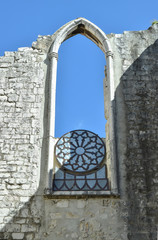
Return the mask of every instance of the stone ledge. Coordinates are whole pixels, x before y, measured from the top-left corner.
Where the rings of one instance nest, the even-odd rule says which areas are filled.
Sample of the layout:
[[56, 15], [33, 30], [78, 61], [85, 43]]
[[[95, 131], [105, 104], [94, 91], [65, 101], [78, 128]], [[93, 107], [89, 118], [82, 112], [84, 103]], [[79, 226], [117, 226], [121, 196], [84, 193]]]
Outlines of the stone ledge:
[[57, 199], [70, 198], [68, 199], [73, 198], [91, 198], [108, 197], [115, 197], [117, 198], [121, 195], [112, 192], [110, 191], [60, 191], [50, 192], [46, 189], [44, 196], [44, 198], [51, 199]]

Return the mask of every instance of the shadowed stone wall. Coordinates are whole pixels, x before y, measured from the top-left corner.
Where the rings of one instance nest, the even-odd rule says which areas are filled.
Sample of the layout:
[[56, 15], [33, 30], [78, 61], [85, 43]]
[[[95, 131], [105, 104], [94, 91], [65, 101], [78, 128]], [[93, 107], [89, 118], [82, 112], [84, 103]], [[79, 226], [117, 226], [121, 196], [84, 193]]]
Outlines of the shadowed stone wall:
[[157, 95], [158, 85], [158, 26], [156, 25], [145, 31], [135, 32], [126, 32], [122, 34], [112, 34], [108, 36], [114, 53], [115, 105], [115, 122], [116, 134], [118, 179], [120, 196], [116, 196], [74, 199], [70, 197], [63, 199], [54, 198], [49, 199], [44, 196], [44, 190], [47, 175], [46, 171], [47, 161], [47, 125], [48, 117], [49, 61], [47, 57], [48, 50], [53, 40], [53, 36], [39, 36], [38, 41], [34, 42], [31, 48], [21, 48], [16, 52], [6, 52], [4, 57], [0, 57], [0, 114], [1, 118], [0, 125], [1, 136], [0, 143], [0, 239], [49, 240], [77, 239], [98, 240], [156, 240], [158, 219], [157, 205], [158, 139], [158, 99]]
[[[122, 35], [117, 35], [112, 40], [116, 47], [118, 56], [121, 60], [121, 68], [116, 70], [117, 73], [122, 70], [120, 81], [116, 89], [116, 111], [117, 119], [116, 124], [118, 139], [118, 155], [121, 151], [119, 159], [120, 178], [123, 172], [125, 173], [123, 181], [120, 179], [120, 183], [123, 182], [120, 186], [120, 191], [124, 190], [126, 200], [127, 212], [127, 239], [137, 240], [146, 239], [157, 239], [157, 222], [158, 218], [157, 205], [157, 196], [158, 184], [157, 180], [158, 174], [158, 163], [157, 159], [158, 153], [158, 99], [157, 95], [158, 85], [158, 25], [155, 25], [146, 31], [134, 32], [126, 32]], [[120, 143], [122, 143], [122, 132], [125, 126], [126, 130], [126, 134], [125, 138], [126, 144], [126, 152], [124, 160], [120, 162], [122, 155]], [[120, 122], [122, 118], [122, 106], [125, 118], [125, 121]], [[120, 102], [121, 97], [124, 103]], [[123, 166], [123, 171], [120, 170]]]

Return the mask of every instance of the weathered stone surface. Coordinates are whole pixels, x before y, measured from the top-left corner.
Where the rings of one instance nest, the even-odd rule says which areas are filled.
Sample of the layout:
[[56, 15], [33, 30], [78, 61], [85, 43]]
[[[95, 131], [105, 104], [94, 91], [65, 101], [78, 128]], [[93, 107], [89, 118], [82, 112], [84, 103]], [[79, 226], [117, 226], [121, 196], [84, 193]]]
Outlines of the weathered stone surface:
[[64, 208], [66, 207], [67, 209], [68, 205], [68, 200], [59, 200], [61, 201], [57, 202], [57, 207]]
[[24, 234], [22, 233], [13, 233], [12, 236], [12, 238], [18, 240], [19, 239], [23, 239], [24, 238]]
[[[158, 165], [157, 161], [158, 151], [158, 98], [157, 94], [158, 86], [158, 26], [154, 25], [149, 30], [137, 32], [125, 32], [121, 34], [112, 34], [108, 36], [113, 50], [115, 97], [115, 121], [117, 145], [117, 159], [120, 193], [120, 197], [109, 196], [89, 197], [85, 196], [81, 199], [74, 199], [69, 196], [65, 199], [49, 199], [43, 197], [47, 173], [47, 134], [48, 112], [49, 66], [46, 54], [55, 36], [39, 36], [38, 41], [34, 42], [32, 48], [21, 48], [16, 52], [5, 52], [5, 56], [0, 57], [0, 129], [1, 133], [0, 148], [0, 239], [49, 240], [77, 239], [98, 240], [104, 239], [109, 240], [156, 240], [157, 236], [158, 214], [157, 210], [158, 182]], [[110, 143], [107, 143], [107, 155], [110, 153]], [[110, 89], [106, 80], [106, 94]], [[106, 106], [110, 104], [105, 98]], [[105, 114], [108, 118], [108, 109]], [[107, 156], [107, 166], [109, 160]]]

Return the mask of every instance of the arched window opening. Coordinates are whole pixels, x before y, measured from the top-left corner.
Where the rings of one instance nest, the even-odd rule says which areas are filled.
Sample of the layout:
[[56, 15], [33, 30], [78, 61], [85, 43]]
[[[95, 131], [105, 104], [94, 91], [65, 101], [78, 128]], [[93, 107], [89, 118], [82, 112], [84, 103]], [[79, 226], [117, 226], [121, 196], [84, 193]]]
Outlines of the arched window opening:
[[67, 132], [78, 129], [86, 129], [94, 132], [101, 137], [105, 137], [105, 124], [106, 122], [104, 112], [104, 104], [103, 85], [104, 73], [105, 57], [102, 51], [91, 41], [84, 36], [79, 34], [64, 42], [61, 46], [59, 51], [58, 66], [57, 82], [56, 93], [56, 102], [55, 125], [55, 137], [60, 137]]
[[[92, 194], [96, 195], [96, 192], [90, 192], [93, 191], [101, 191], [98, 193], [107, 195], [112, 193], [117, 195], [118, 191], [116, 164], [115, 126], [114, 103], [115, 105], [114, 96], [114, 80], [113, 59], [113, 55], [109, 40], [103, 31], [94, 24], [83, 18], [78, 18], [62, 26], [53, 36], [48, 56], [50, 60], [49, 73], [49, 104], [48, 127], [48, 166], [47, 170], [48, 174], [47, 182], [48, 190], [48, 194], [57, 191], [66, 191], [66, 195], [77, 195], [76, 191], [84, 191], [84, 194]], [[75, 131], [71, 131], [65, 134], [59, 139], [55, 138], [55, 120], [56, 110], [55, 112], [57, 70], [58, 52], [60, 47], [63, 42], [79, 33], [87, 37], [101, 49], [105, 55], [107, 65], [104, 83], [104, 91], [105, 115], [107, 119], [107, 129], [106, 134], [105, 147], [102, 139], [96, 134], [90, 131], [81, 129]], [[82, 97], [82, 93], [79, 97]], [[70, 194], [69, 191], [73, 191]], [[91, 82], [88, 83], [90, 86]], [[69, 114], [71, 115], [71, 110]]]

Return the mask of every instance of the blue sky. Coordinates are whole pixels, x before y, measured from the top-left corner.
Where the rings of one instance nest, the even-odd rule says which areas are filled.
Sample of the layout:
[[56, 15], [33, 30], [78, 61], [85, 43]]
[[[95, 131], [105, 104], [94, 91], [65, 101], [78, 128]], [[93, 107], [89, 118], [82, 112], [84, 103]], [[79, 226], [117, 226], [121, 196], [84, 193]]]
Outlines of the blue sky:
[[[110, 1], [102, 0], [81, 0], [77, 1], [71, 0], [13, 0], [1, 1], [0, 16], [0, 27], [1, 31], [0, 46], [0, 55], [3, 56], [5, 51], [15, 51], [20, 47], [27, 47], [31, 46], [32, 42], [36, 40], [38, 35], [51, 35], [59, 28], [66, 23], [78, 17], [84, 17], [94, 23], [103, 30], [106, 34], [113, 33], [121, 33], [124, 31], [133, 31], [144, 30], [148, 28], [153, 20], [158, 18], [158, 0], [153, 0], [149, 1], [145, 0], [131, 0]], [[60, 49], [59, 54], [57, 88], [56, 127], [56, 136], [59, 137], [70, 130], [81, 129], [85, 129], [90, 130], [96, 133], [100, 136], [105, 136], [105, 124], [103, 98], [103, 84], [105, 59], [102, 52], [94, 43], [79, 34], [63, 43]]]

